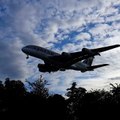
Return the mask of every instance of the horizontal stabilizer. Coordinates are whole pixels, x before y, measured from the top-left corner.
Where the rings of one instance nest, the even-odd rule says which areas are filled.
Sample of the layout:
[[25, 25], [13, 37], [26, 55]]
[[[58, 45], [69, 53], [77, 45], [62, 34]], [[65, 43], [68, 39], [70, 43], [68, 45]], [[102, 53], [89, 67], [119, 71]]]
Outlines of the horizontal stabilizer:
[[108, 64], [99, 64], [101, 65], [96, 65], [88, 67], [86, 68], [89, 70], [94, 70], [94, 69], [106, 66], [110, 65]]

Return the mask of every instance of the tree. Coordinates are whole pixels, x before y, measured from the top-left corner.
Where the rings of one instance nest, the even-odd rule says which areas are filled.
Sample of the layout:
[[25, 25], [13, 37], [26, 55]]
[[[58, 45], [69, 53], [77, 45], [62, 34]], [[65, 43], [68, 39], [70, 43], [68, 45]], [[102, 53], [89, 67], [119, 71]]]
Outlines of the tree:
[[31, 91], [32, 94], [37, 95], [42, 98], [47, 98], [49, 96], [48, 89], [47, 90], [46, 85], [48, 85], [48, 83], [42, 76], [42, 74], [39, 79], [33, 82], [26, 81], [29, 85], [29, 87]]
[[76, 82], [73, 82], [71, 87], [67, 89], [68, 92], [66, 94], [67, 97], [70, 97], [67, 99], [68, 103], [67, 107], [68, 119], [70, 120], [77, 119], [76, 116], [76, 115], [78, 112], [78, 108], [81, 103], [80, 102], [84, 96], [86, 92], [86, 89], [82, 87], [78, 87], [77, 89], [76, 84], [77, 86]]
[[111, 83], [109, 84], [113, 87], [111, 87], [111, 91], [113, 95], [119, 95], [120, 93], [120, 84], [117, 84], [116, 82], [116, 86]]
[[20, 96], [24, 96], [26, 92], [26, 89], [23, 83], [19, 80], [11, 80], [8, 78], [6, 78], [4, 85], [5, 86], [6, 94], [10, 96], [10, 97], [13, 96], [15, 97], [18, 96], [16, 97]]
[[56, 120], [58, 119], [63, 120], [67, 120], [65, 119], [66, 111], [66, 103], [65, 99], [62, 95], [57, 94], [49, 96], [48, 101], [47, 109], [47, 113], [49, 113], [49, 119]]

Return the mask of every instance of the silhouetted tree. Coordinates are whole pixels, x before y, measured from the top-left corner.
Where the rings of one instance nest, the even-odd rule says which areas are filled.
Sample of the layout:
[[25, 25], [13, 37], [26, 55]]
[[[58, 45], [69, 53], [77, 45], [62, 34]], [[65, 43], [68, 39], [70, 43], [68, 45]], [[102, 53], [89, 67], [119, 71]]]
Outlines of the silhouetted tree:
[[5, 102], [4, 100], [5, 92], [4, 86], [1, 80], [0, 83], [0, 113], [4, 112], [6, 110], [5, 105], [4, 101]]
[[42, 76], [42, 74], [39, 79], [33, 82], [26, 81], [29, 85], [29, 86], [31, 93], [32, 94], [37, 95], [42, 98], [47, 98], [49, 96], [49, 92], [47, 87], [46, 89], [46, 85], [48, 85], [48, 83]]
[[[119, 95], [120, 93], [120, 84], [117, 84], [117, 82], [114, 86], [111, 82], [110, 84], [112, 87], [111, 86], [111, 91], [113, 95]], [[116, 86], [115, 87], [115, 85], [116, 85]]]
[[85, 94], [86, 93], [86, 89], [81, 87], [77, 88], [76, 85], [77, 85], [76, 82], [73, 82], [71, 87], [67, 89], [68, 93], [67, 91], [66, 96], [68, 97], [67, 102], [68, 102], [67, 109], [68, 115], [68, 119], [71, 120], [77, 119], [76, 116], [77, 111], [78, 113], [78, 109], [77, 105], [78, 107], [81, 100]]
[[[118, 111], [120, 110], [120, 84], [117, 84], [117, 82], [114, 86], [112, 83], [110, 85], [112, 86], [110, 91], [112, 95], [111, 102], [111, 104], [109, 105], [113, 106], [111, 108], [115, 111], [113, 112], [117, 114], [113, 114], [117, 116], [119, 115]], [[111, 114], [112, 114], [112, 113], [111, 112]]]
[[20, 96], [24, 96], [25, 92], [26, 94], [26, 89], [23, 83], [19, 80], [11, 80], [8, 78], [6, 78], [5, 83], [4, 82], [5, 86], [6, 94], [10, 96], [10, 97], [15, 96], [13, 97]]
[[77, 97], [81, 97], [86, 93], [86, 89], [82, 87], [76, 88], [76, 82], [73, 82], [71, 88], [68, 88], [67, 90], [68, 92], [66, 94], [67, 97], [69, 97], [69, 99], [73, 99], [73, 100], [77, 98]]
[[1, 99], [4, 95], [4, 86], [1, 80], [0, 83], [0, 97]]
[[54, 120], [66, 120], [66, 102], [64, 97], [58, 94], [53, 95], [49, 96], [48, 101], [47, 111], [48, 110], [47, 112], [49, 113], [49, 119]]
[[21, 100], [25, 97], [26, 93], [26, 89], [23, 83], [19, 80], [11, 80], [8, 78], [7, 77], [3, 85], [4, 91], [3, 90], [4, 96], [2, 100], [3, 100], [3, 105], [4, 107], [2, 111], [3, 113], [10, 114], [12, 116], [14, 116], [15, 113], [19, 113], [20, 109], [21, 111], [22, 102]]
[[34, 117], [34, 119], [38, 119], [36, 118], [47, 120], [45, 119], [60, 120], [77, 120], [89, 118], [90, 119], [96, 119], [96, 115], [100, 118], [98, 119], [103, 119], [106, 117], [114, 117], [119, 117], [120, 103], [120, 84], [111, 84], [110, 83], [111, 87], [110, 91], [106, 91], [103, 89], [93, 90], [87, 91], [85, 88], [81, 87], [77, 87], [77, 86], [76, 82], [73, 82], [70, 88], [67, 89], [66, 98], [61, 95], [57, 94], [50, 95], [47, 87], [46, 87], [48, 84], [46, 80], [41, 76], [39, 76], [41, 77], [37, 80], [33, 82], [26, 82], [29, 84], [30, 90], [31, 91], [27, 91], [27, 89], [22, 81], [18, 80], [12, 80], [8, 78], [6, 78], [5, 82], [0, 81], [0, 113], [1, 117], [3, 115], [4, 117], [9, 115], [9, 119], [14, 118], [15, 118], [15, 115], [19, 116], [21, 119], [26, 116], [29, 118]]

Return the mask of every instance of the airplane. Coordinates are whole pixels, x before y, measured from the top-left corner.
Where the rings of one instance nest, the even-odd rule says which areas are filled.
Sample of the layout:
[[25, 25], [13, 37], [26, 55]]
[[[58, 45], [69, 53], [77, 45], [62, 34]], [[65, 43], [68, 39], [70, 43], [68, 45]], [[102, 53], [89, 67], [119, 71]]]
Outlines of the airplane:
[[38, 67], [40, 72], [53, 72], [60, 71], [71, 70], [75, 70], [83, 72], [89, 71], [93, 71], [94, 69], [110, 65], [108, 64], [92, 65], [93, 59], [94, 61], [94, 56], [99, 55], [100, 57], [100, 53], [120, 46], [119, 44], [117, 44], [113, 45], [99, 48], [92, 49], [84, 48], [83, 47], [81, 51], [69, 53], [67, 52], [58, 53], [47, 49], [39, 46], [33, 45], [28, 45], [22, 48], [22, 51], [27, 55], [26, 59], [30, 58], [28, 57], [30, 56], [38, 58], [44, 61], [44, 64], [40, 64], [39, 62]]

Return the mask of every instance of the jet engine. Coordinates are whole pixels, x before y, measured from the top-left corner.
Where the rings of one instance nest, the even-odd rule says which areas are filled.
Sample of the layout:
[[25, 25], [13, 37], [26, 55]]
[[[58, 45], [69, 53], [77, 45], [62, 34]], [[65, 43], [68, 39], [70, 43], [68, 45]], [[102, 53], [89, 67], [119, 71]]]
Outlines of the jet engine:
[[71, 54], [66, 52], [62, 52], [61, 56], [62, 55], [64, 57], [69, 57], [67, 58], [71, 57]]
[[97, 54], [96, 52], [92, 52], [90, 49], [84, 48], [83, 47], [82, 52], [91, 56], [100, 55], [97, 51]]
[[38, 64], [39, 71], [42, 72], [51, 72], [59, 70], [58, 69], [50, 65], [42, 64]]
[[42, 72], [46, 72], [47, 68], [45, 64], [38, 64], [39, 71]]

